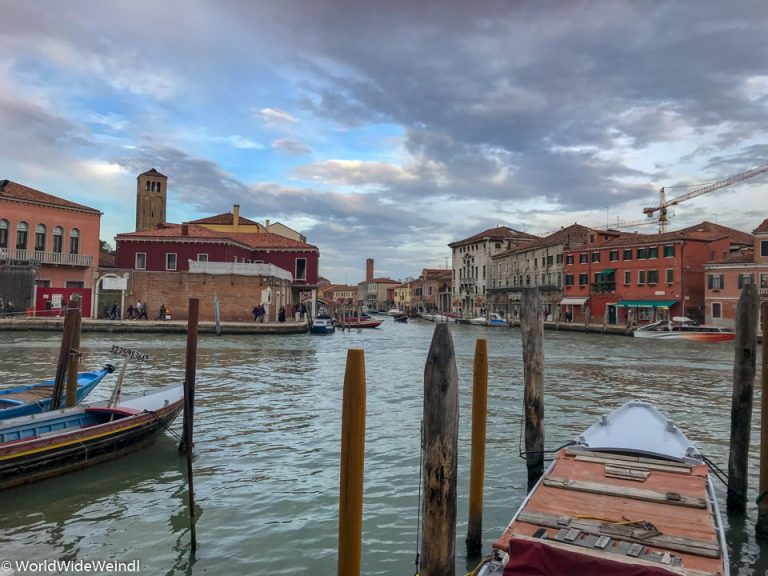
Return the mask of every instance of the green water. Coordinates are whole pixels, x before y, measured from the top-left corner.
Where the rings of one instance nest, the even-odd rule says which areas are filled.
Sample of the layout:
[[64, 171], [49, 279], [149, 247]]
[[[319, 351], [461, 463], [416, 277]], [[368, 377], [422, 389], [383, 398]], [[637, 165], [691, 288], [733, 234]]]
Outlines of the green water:
[[[176, 453], [176, 440], [166, 433], [156, 444], [133, 455], [48, 481], [3, 492], [3, 512], [0, 516], [0, 559], [140, 560], [142, 574], [230, 575], [235, 574], [336, 574], [338, 492], [342, 382], [347, 348], [365, 349], [367, 384], [367, 419], [362, 573], [404, 575], [414, 574], [419, 468], [419, 439], [424, 365], [435, 325], [423, 321], [397, 325], [388, 318], [380, 329], [324, 335], [201, 337], [198, 351], [195, 468], [198, 549], [194, 560], [190, 554], [183, 458]], [[714, 462], [727, 466], [733, 347], [729, 344], [640, 341], [625, 337], [545, 331], [546, 445], [558, 447], [589, 426], [595, 418], [632, 398], [650, 401], [667, 414]], [[499, 536], [524, 496], [526, 477], [524, 461], [518, 458], [522, 385], [520, 331], [455, 325], [451, 327], [460, 381], [459, 516], [457, 530], [457, 575], [475, 563], [464, 558], [468, 488], [472, 363], [476, 338], [489, 339], [489, 406], [484, 523], [484, 551]], [[183, 381], [185, 336], [83, 334], [84, 369], [122, 360], [109, 355], [113, 344], [151, 354], [149, 362], [131, 364], [123, 395]], [[0, 381], [5, 388], [53, 376], [60, 341], [58, 334], [0, 333]], [[765, 574], [768, 570], [768, 548], [754, 542], [755, 507], [751, 504], [746, 519], [727, 519], [732, 574]], [[756, 491], [759, 415], [756, 408], [750, 474], [752, 497]], [[116, 375], [110, 376], [91, 398], [107, 399]], [[724, 509], [725, 487], [716, 485]]]

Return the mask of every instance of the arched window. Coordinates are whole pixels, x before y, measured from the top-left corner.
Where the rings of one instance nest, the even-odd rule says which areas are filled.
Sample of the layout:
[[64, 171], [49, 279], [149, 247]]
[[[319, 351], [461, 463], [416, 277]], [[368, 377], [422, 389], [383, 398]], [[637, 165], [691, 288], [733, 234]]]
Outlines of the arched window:
[[63, 253], [63, 228], [60, 226], [56, 226], [53, 231], [53, 244], [52, 248], [55, 253]]
[[69, 254], [79, 254], [79, 236], [80, 236], [78, 228], [73, 228], [70, 233], [70, 247]]
[[0, 248], [8, 249], [8, 234], [9, 224], [8, 220], [4, 219], [0, 219]]
[[146, 191], [150, 191], [150, 183], [148, 180], [146, 183]]
[[35, 245], [35, 251], [45, 251], [46, 247], [46, 237], [47, 229], [44, 224], [39, 224], [36, 226]]
[[16, 232], [17, 230], [16, 241], [16, 249], [26, 250], [27, 246], [28, 236], [28, 225], [25, 221], [20, 221], [17, 225]]

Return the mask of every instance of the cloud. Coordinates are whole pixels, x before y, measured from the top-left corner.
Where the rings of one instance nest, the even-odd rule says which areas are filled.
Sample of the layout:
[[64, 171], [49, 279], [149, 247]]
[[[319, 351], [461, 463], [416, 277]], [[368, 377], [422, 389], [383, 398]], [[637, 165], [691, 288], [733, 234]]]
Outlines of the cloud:
[[297, 155], [303, 155], [311, 153], [312, 149], [308, 146], [296, 140], [288, 138], [283, 138], [272, 141], [271, 147], [282, 154], [294, 156]]
[[394, 165], [381, 162], [374, 162], [355, 160], [328, 160], [322, 162], [301, 166], [293, 170], [293, 176], [297, 178], [330, 184], [336, 184], [356, 186], [361, 185], [388, 185], [395, 183], [415, 180], [415, 176], [402, 168]]
[[230, 135], [232, 136], [220, 137], [211, 137], [212, 142], [225, 143], [237, 149], [263, 149], [264, 145], [239, 135]]
[[267, 126], [271, 127], [289, 124], [294, 124], [298, 122], [298, 119], [286, 112], [280, 109], [264, 108], [257, 111], [256, 114]]

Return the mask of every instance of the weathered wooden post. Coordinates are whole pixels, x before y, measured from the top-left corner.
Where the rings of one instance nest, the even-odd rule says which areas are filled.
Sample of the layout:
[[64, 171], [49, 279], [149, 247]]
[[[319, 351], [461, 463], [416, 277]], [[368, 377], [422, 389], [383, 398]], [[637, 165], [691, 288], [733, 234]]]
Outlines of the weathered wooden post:
[[455, 576], [455, 549], [459, 413], [458, 394], [458, 380], [453, 343], [448, 325], [437, 322], [425, 367], [424, 384], [424, 468], [423, 491], [424, 495], [421, 570], [421, 576]]
[[196, 551], [195, 505], [192, 462], [194, 401], [196, 367], [199, 303], [199, 299], [191, 298], [188, 305], [188, 319], [184, 395], [183, 437], [179, 449], [185, 451], [186, 458], [189, 504], [191, 543], [192, 552]]
[[65, 389], [65, 382], [76, 326], [76, 317], [77, 311], [73, 308], [69, 307], [75, 299], [74, 294], [65, 312], [62, 340], [60, 348], [56, 374], [52, 394], [51, 409], [58, 409], [62, 407], [63, 397]]
[[729, 488], [727, 496], [727, 511], [745, 513], [747, 498], [747, 478], [748, 454], [750, 445], [751, 417], [753, 402], [753, 389], [756, 370], [757, 326], [758, 305], [759, 299], [755, 284], [746, 284], [743, 289], [737, 305], [736, 320], [736, 333], [732, 399], [729, 467]]
[[73, 317], [71, 321], [74, 323], [72, 340], [69, 355], [69, 361], [67, 370], [66, 397], [65, 407], [74, 407], [77, 403], [78, 374], [80, 363], [81, 316], [81, 295], [75, 292], [70, 300], [70, 304]]
[[762, 390], [761, 401], [761, 426], [760, 449], [760, 470], [758, 504], [758, 515], [756, 527], [756, 539], [763, 542], [768, 541], [768, 302], [763, 302], [761, 306], [762, 332], [762, 355], [761, 386]]
[[544, 405], [543, 382], [543, 322], [540, 312], [538, 288], [524, 288], [522, 292], [522, 303], [520, 316], [523, 353], [524, 377], [525, 446], [528, 475], [528, 490], [530, 491], [544, 472]]
[[348, 349], [343, 394], [341, 442], [339, 515], [338, 563], [338, 576], [359, 576], [361, 563], [364, 462], [366, 395], [366, 385], [364, 351], [360, 349]]
[[608, 318], [609, 312], [608, 307], [606, 304], [603, 317], [603, 333], [607, 332]]
[[592, 314], [591, 307], [587, 304], [584, 308], [584, 322], [585, 328], [588, 328], [592, 321]]
[[470, 487], [468, 526], [466, 541], [468, 557], [479, 556], [482, 549], [482, 526], [485, 458], [487, 406], [488, 366], [487, 339], [478, 339], [476, 343], [473, 372], [472, 421]]

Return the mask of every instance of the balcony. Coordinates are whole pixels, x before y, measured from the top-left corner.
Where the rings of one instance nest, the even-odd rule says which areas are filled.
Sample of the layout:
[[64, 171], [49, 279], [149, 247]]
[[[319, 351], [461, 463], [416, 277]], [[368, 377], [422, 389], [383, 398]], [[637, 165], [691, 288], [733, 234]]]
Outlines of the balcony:
[[36, 262], [40, 264], [60, 265], [78, 267], [89, 267], [93, 265], [93, 256], [38, 251], [0, 248], [0, 261]]

